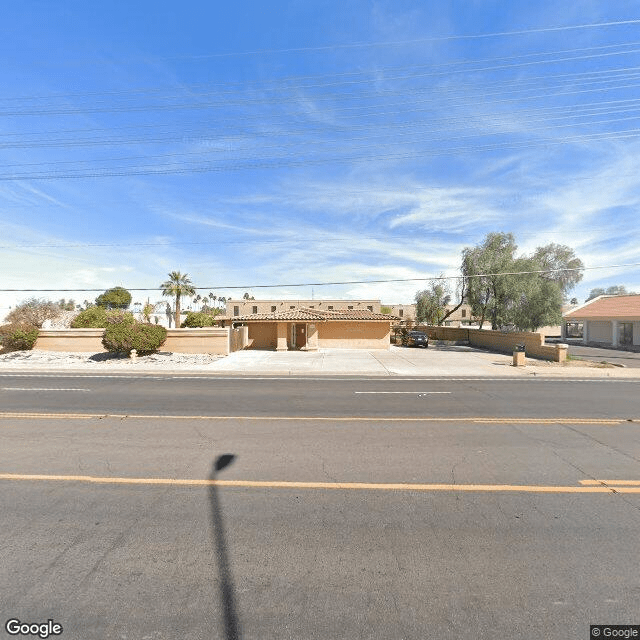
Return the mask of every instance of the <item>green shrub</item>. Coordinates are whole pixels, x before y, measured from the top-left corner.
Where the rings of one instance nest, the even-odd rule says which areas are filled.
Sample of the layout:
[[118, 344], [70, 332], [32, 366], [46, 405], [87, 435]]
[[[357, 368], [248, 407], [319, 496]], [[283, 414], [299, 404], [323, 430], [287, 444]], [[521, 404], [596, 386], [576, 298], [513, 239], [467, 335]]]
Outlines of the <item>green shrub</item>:
[[96, 298], [96, 305], [109, 309], [111, 308], [118, 309], [127, 309], [131, 303], [132, 298], [131, 293], [124, 288], [119, 286], [107, 290]]
[[33, 349], [39, 333], [39, 329], [32, 325], [24, 323], [13, 323], [0, 327], [0, 345], [2, 349], [7, 351], [28, 350]]
[[182, 328], [188, 327], [193, 328], [197, 328], [213, 326], [215, 323], [214, 317], [209, 314], [201, 312], [188, 312], [186, 318], [181, 325]]
[[75, 317], [71, 323], [71, 328], [106, 328], [112, 319], [117, 319], [125, 317], [130, 319], [132, 323], [134, 320], [132, 313], [124, 313], [118, 310], [110, 311], [100, 306], [92, 306], [81, 312]]
[[123, 317], [110, 319], [102, 340], [102, 344], [109, 352], [129, 354], [134, 348], [139, 356], [155, 352], [165, 341], [167, 332], [163, 326], [136, 322], [130, 314], [125, 314]]

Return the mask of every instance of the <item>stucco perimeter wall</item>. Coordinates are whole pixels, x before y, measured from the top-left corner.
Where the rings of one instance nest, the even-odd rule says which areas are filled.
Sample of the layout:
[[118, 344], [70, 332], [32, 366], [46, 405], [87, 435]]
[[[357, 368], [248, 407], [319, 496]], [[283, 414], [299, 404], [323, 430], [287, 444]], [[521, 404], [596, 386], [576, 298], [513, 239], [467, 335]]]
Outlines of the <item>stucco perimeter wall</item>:
[[[228, 355], [230, 348], [229, 328], [214, 328], [188, 329], [167, 330], [167, 338], [160, 350], [181, 353], [204, 353], [220, 355]], [[66, 330], [41, 330], [35, 345], [35, 350], [98, 353], [107, 351], [102, 344], [103, 329], [70, 329]]]
[[102, 344], [102, 340], [104, 329], [82, 329], [54, 330], [40, 330], [38, 337], [34, 346], [34, 350], [53, 351], [69, 352], [98, 353], [107, 351]]
[[470, 329], [435, 326], [418, 327], [419, 329], [426, 331], [431, 339], [458, 341], [468, 341], [470, 345], [504, 353], [512, 353], [517, 345], [524, 345], [526, 354], [532, 357], [559, 362], [566, 360], [567, 350], [565, 346], [556, 344], [546, 346], [543, 334], [531, 332], [504, 332], [488, 330]]
[[316, 324], [318, 331], [318, 348], [339, 348], [352, 349], [356, 348], [371, 349], [390, 349], [390, 324], [386, 321], [379, 322], [373, 321], [332, 321], [327, 323], [320, 322]]
[[271, 349], [275, 350], [277, 346], [277, 323], [273, 322], [252, 322], [247, 325], [248, 331], [247, 348], [252, 349]]
[[204, 353], [218, 355], [228, 355], [230, 347], [229, 328], [211, 327], [209, 328], [193, 328], [167, 329], [167, 338], [160, 350], [178, 353]]

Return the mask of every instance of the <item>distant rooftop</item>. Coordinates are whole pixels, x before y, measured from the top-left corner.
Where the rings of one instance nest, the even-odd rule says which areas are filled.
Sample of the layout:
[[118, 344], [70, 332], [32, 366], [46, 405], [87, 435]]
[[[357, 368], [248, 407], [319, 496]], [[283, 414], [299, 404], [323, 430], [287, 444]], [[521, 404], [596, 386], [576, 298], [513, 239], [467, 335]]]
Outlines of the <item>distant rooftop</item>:
[[569, 312], [564, 315], [564, 319], [603, 318], [636, 318], [640, 317], [640, 293], [635, 295], [615, 296], [600, 296]]

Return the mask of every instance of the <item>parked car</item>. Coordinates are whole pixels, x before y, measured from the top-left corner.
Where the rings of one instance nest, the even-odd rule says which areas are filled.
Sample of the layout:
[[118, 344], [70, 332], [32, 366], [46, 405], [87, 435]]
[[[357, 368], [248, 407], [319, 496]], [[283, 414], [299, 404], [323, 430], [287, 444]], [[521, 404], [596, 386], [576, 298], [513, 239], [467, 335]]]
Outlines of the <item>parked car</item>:
[[419, 331], [411, 331], [408, 332], [404, 341], [403, 341], [406, 346], [424, 347], [428, 349], [428, 344], [429, 340], [427, 335], [423, 332]]

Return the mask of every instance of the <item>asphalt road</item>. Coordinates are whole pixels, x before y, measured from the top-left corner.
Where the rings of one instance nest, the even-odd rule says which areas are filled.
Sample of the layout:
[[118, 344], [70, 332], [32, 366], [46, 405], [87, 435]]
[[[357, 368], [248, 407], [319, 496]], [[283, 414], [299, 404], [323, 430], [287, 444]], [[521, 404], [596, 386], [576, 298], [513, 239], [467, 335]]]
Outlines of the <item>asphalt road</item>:
[[0, 377], [0, 609], [5, 619], [60, 622], [64, 639], [301, 638], [589, 638], [589, 623], [639, 623], [640, 424], [626, 420], [640, 418], [637, 382], [439, 380], [249, 380], [63, 376], [4, 376]]
[[100, 414], [137, 415], [332, 417], [416, 417], [425, 416], [448, 417], [555, 417], [559, 416], [640, 418], [639, 381], [609, 378], [573, 379], [475, 378], [462, 379], [388, 378], [331, 378], [215, 377], [204, 375], [179, 376], [24, 374], [2, 373], [0, 377], [0, 400], [2, 411], [79, 412]]
[[578, 359], [600, 362], [605, 361], [614, 364], [616, 364], [631, 368], [640, 368], [640, 353], [633, 352], [616, 349], [610, 349], [593, 347], [576, 344], [569, 344], [568, 354]]

